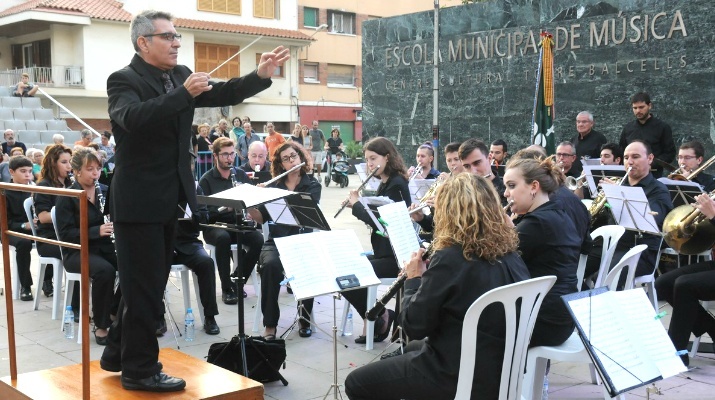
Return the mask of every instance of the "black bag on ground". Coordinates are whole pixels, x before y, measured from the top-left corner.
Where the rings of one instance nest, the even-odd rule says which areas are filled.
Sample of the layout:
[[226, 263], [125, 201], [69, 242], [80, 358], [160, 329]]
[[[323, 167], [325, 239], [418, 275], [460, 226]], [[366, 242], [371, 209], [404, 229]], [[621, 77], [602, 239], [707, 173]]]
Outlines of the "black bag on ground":
[[207, 358], [208, 362], [260, 382], [265, 383], [281, 380], [286, 386], [288, 382], [278, 372], [281, 367], [285, 368], [286, 351], [285, 340], [279, 339], [266, 341], [263, 337], [246, 337], [245, 343], [248, 374], [244, 373], [242, 363], [241, 348], [238, 336], [234, 336], [229, 342], [214, 343], [210, 346]]

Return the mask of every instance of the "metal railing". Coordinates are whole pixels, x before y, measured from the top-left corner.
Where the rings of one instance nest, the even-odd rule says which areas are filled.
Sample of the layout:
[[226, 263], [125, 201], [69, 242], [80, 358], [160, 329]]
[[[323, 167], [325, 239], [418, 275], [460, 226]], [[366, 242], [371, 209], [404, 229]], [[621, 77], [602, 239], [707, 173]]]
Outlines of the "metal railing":
[[0, 86], [15, 86], [21, 79], [22, 73], [28, 73], [30, 77], [30, 82], [37, 84], [42, 87], [61, 87], [84, 88], [84, 71], [82, 66], [74, 66], [54, 65], [50, 67], [30, 67], [0, 71]]

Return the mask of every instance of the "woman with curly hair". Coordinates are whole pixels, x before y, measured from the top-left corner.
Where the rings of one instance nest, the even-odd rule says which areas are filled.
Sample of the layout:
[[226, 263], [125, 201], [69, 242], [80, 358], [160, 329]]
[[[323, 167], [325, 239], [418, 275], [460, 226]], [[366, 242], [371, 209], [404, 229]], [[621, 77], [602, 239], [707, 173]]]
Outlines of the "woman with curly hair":
[[519, 237], [519, 251], [533, 278], [551, 275], [557, 276], [557, 281], [545, 297], [535, 323], [530, 346], [555, 346], [563, 343], [573, 332], [575, 325], [560, 297], [576, 291], [576, 272], [583, 238], [575, 234], [576, 230], [573, 220], [563, 211], [563, 207], [549, 200], [549, 195], [557, 190], [563, 177], [562, 169], [550, 158], [542, 158], [520, 157], [516, 154], [507, 164], [504, 179], [506, 189], [504, 195], [508, 200], [513, 201], [511, 208], [513, 213], [519, 215], [514, 221]]
[[[495, 288], [528, 279], [530, 274], [517, 252], [518, 236], [501, 206], [499, 197], [491, 183], [484, 178], [468, 174], [458, 174], [444, 182], [437, 191], [433, 251], [428, 270], [422, 258], [424, 250], [415, 253], [403, 272], [407, 274], [404, 288], [403, 310], [397, 319], [410, 339], [421, 339], [419, 348], [415, 349], [411, 341], [405, 354], [385, 359], [362, 367], [350, 373], [345, 380], [346, 393], [350, 399], [441, 399], [454, 398], [457, 386], [461, 349], [461, 339], [463, 320], [468, 309], [477, 298]], [[476, 360], [471, 398], [492, 399], [498, 398], [506, 327], [503, 306], [493, 305], [484, 310], [478, 326]]]

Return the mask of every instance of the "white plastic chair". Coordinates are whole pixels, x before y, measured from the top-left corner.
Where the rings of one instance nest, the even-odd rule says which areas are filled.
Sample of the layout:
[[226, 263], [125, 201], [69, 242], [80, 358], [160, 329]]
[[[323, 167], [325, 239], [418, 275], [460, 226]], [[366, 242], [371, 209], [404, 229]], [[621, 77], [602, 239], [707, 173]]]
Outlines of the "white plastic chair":
[[[573, 363], [584, 363], [593, 366], [591, 359], [583, 345], [578, 333], [575, 331], [563, 344], [556, 346], [542, 346], [534, 347], [528, 350], [526, 365], [527, 370], [524, 376], [524, 384], [523, 399], [540, 398], [543, 386], [547, 363], [548, 359]], [[648, 247], [644, 245], [638, 245], [628, 251], [606, 277], [604, 283], [611, 290], [615, 290], [623, 268], [629, 267], [626, 289], [632, 288], [635, 269], [641, 254]], [[597, 384], [598, 380], [594, 369], [591, 367], [591, 383]], [[610, 395], [603, 388], [604, 399], [611, 399]]]
[[[62, 310], [64, 311], [69, 303], [71, 303], [75, 282], [79, 283], [81, 291], [81, 273], [72, 273], [64, 270], [65, 282], [65, 292]], [[56, 222], [56, 208], [53, 206], [51, 210], [51, 218], [57, 239], [61, 241], [61, 240]], [[77, 343], [82, 344], [82, 329], [77, 329]], [[80, 300], [80, 306], [79, 315], [82, 316], [82, 303]], [[60, 324], [60, 331], [63, 332], [64, 328], [64, 324]], [[58, 296], [57, 290], [54, 295]], [[61, 246], [60, 248], [61, 253], [63, 252]], [[89, 282], [91, 287], [91, 279]]]
[[[618, 225], [606, 225], [594, 230], [591, 234], [592, 240], [596, 240], [600, 236], [603, 240], [603, 247], [599, 269], [596, 280], [593, 284], [592, 288], [601, 287], [604, 278], [608, 272], [615, 252], [617, 243], [625, 232], [625, 228]], [[586, 265], [582, 256], [577, 269], [577, 290], [580, 291], [584, 277]]]
[[[371, 286], [367, 288], [367, 310], [371, 309], [376, 304], [377, 298], [377, 290], [379, 285], [391, 285], [397, 278], [380, 278], [381, 283], [378, 285]], [[372, 350], [374, 346], [374, 327], [375, 321], [366, 321], [366, 339], [365, 350]], [[347, 300], [343, 300], [344, 303], [342, 319], [340, 331], [342, 332], [340, 336], [344, 335], [345, 325], [346, 327], [347, 318], [350, 308], [350, 304]], [[365, 315], [358, 317], [364, 319]]]
[[[52, 319], [56, 321], [59, 317], [59, 295], [61, 288], [61, 284], [63, 276], [63, 269], [64, 269], [62, 260], [54, 257], [44, 257], [38, 254], [39, 260], [38, 282], [34, 299], [33, 309], [38, 310], [39, 306], [40, 294], [42, 285], [41, 283], [44, 278], [47, 265], [52, 265], [53, 269], [53, 289], [54, 293], [52, 303]], [[32, 208], [34, 201], [32, 196], [30, 196], [23, 203], [26, 214], [31, 227], [33, 236], [37, 236], [35, 224], [33, 223]]]
[[[184, 312], [190, 308], [192, 308], [191, 301], [189, 279], [189, 274], [191, 271], [185, 264], [173, 264], [171, 267], [171, 273], [178, 273], [181, 280], [184, 305]], [[194, 290], [196, 295], [198, 311], [201, 319], [202, 324], [204, 321], [204, 308], [200, 300], [198, 280], [195, 274], [191, 274], [193, 275]]]
[[[460, 364], [457, 389], [455, 399], [460, 400], [471, 398], [472, 383], [473, 383], [477, 342], [477, 327], [482, 312], [485, 308], [494, 303], [502, 303], [505, 311], [506, 327], [504, 358], [502, 366], [499, 395], [500, 400], [514, 400], [520, 398], [522, 380], [527, 349], [539, 309], [546, 294], [556, 282], [556, 276], [544, 276], [492, 289], [475, 300], [468, 310], [464, 318], [462, 333]], [[521, 301], [517, 309], [517, 302], [520, 298]], [[479, 360], [484, 363], [491, 360]]]

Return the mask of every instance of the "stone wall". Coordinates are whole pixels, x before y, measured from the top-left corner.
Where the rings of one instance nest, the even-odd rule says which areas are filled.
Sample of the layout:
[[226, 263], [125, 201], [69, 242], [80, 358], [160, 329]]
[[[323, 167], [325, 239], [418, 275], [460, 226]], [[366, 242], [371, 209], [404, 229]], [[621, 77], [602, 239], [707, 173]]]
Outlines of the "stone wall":
[[[707, 156], [715, 153], [715, 73], [713, 69], [715, 34], [715, 8], [710, 0], [580, 0], [493, 0], [489, 2], [440, 9], [440, 71], [439, 114], [440, 146], [470, 137], [477, 137], [489, 142], [498, 138], [504, 138], [514, 150], [526, 146], [530, 139], [540, 30], [546, 30], [555, 36], [555, 128], [557, 142], [575, 136], [575, 117], [580, 110], [589, 110], [595, 115], [595, 128], [616, 142], [623, 125], [633, 119], [628, 97], [639, 91], [649, 92], [653, 102], [653, 114], [667, 121], [673, 128], [676, 144], [695, 138], [704, 142]], [[385, 136], [396, 142], [409, 163], [413, 165], [416, 146], [432, 137], [433, 12], [421, 13], [368, 21], [363, 26], [363, 130], [371, 136]]]

